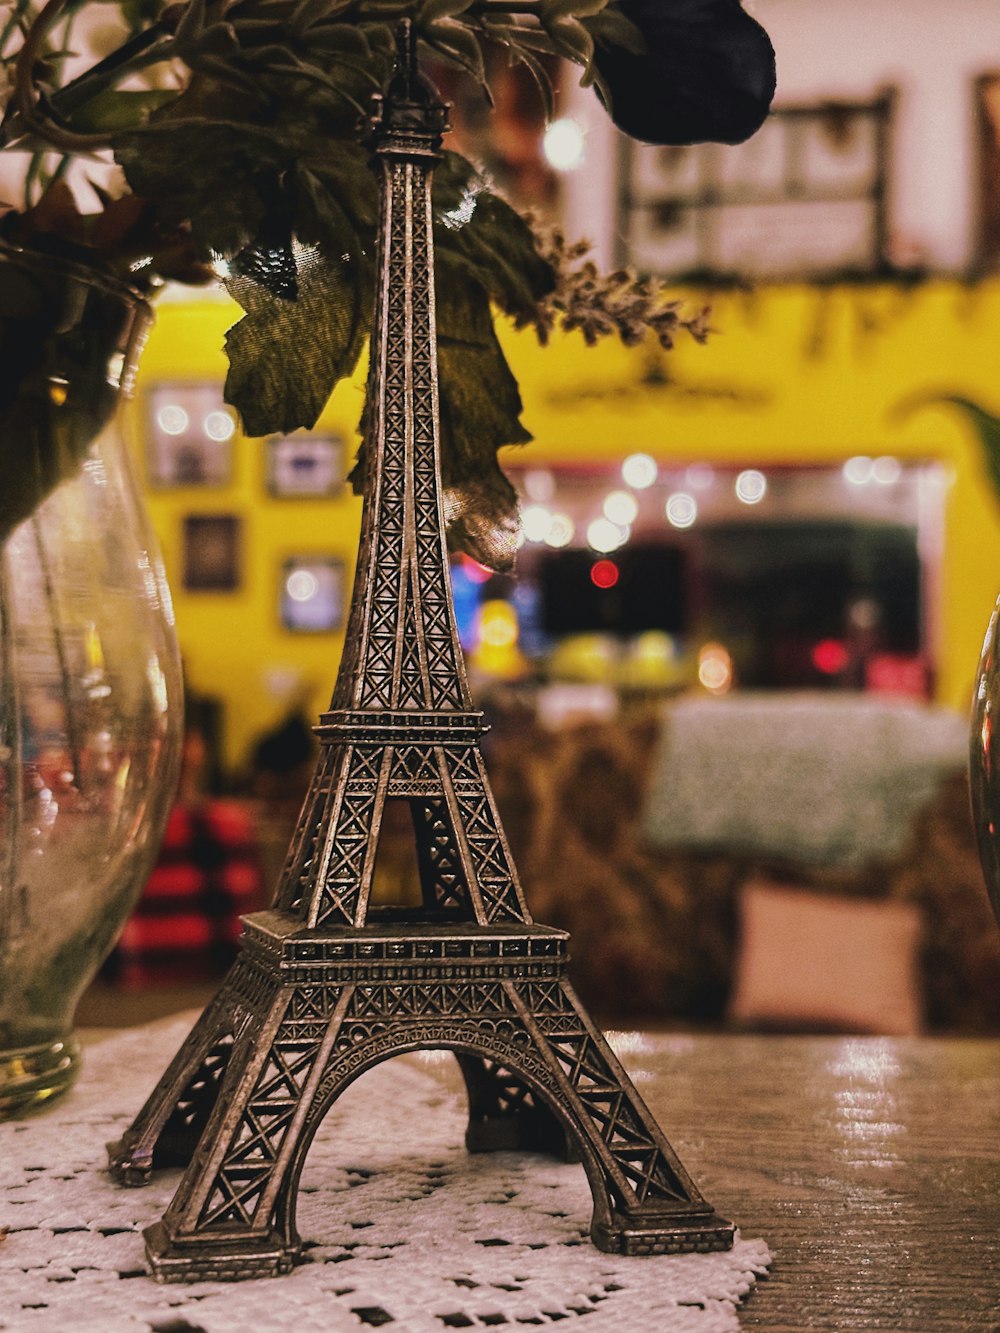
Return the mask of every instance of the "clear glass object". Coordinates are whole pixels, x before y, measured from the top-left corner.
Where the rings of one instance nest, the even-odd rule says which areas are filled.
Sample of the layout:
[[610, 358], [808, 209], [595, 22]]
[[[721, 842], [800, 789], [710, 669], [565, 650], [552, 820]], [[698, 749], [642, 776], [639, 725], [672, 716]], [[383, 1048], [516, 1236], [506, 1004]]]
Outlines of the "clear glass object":
[[70, 1087], [79, 1058], [71, 1026], [77, 1001], [115, 941], [142, 888], [159, 843], [176, 782], [181, 732], [181, 676], [170, 602], [159, 556], [133, 478], [116, 408], [129, 391], [150, 315], [138, 294], [87, 268], [0, 245], [0, 848], [0, 1118], [22, 1115]]

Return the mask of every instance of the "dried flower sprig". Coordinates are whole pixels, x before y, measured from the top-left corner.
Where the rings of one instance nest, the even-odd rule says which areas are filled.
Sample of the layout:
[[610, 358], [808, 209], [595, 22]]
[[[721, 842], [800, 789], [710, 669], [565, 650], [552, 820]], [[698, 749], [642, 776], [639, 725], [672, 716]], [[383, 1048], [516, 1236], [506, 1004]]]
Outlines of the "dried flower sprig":
[[536, 248], [554, 273], [554, 289], [539, 302], [537, 327], [543, 342], [554, 328], [581, 332], [588, 345], [593, 345], [603, 337], [617, 335], [625, 346], [639, 345], [651, 332], [665, 350], [671, 348], [682, 330], [701, 344], [708, 338], [710, 309], [704, 306], [691, 315], [684, 312], [683, 302], [669, 295], [667, 285], [654, 277], [640, 276], [631, 268], [619, 269], [609, 274], [602, 273], [588, 256], [592, 247], [588, 241], [568, 242], [559, 228], [535, 229]]

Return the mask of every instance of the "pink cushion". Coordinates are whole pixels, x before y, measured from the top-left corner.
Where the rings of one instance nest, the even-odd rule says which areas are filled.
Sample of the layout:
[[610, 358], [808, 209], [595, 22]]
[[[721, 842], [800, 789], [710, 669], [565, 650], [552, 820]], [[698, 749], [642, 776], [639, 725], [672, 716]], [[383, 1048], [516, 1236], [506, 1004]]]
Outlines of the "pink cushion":
[[909, 903], [852, 899], [753, 878], [744, 886], [741, 896], [742, 935], [729, 1014], [736, 1022], [795, 1030], [841, 1031], [901, 1035], [920, 1031], [920, 1004], [917, 965], [921, 919], [917, 908]]

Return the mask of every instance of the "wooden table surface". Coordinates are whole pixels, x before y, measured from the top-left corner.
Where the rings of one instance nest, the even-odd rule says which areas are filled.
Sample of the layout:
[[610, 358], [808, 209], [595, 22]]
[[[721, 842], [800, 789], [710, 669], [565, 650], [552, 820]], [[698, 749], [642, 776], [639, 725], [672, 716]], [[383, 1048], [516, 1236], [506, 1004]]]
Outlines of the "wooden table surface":
[[952, 1330], [1000, 1330], [1000, 1042], [983, 1040], [726, 1036], [644, 1036], [609, 1033], [641, 1092], [703, 1193], [722, 1214], [737, 1222], [747, 1237], [764, 1237], [774, 1256], [773, 1269], [741, 1308], [741, 1326], [773, 1333], [874, 1329], [905, 1333], [948, 1333]]
[[[719, 1212], [738, 1223], [746, 1237], [764, 1237], [773, 1254], [773, 1267], [740, 1308], [741, 1327], [776, 1333], [847, 1333], [852, 1330], [932, 1333], [1000, 1328], [1000, 1040], [685, 1035], [608, 1032], [609, 1038], [697, 1185]], [[451, 1061], [432, 1067], [457, 1092], [462, 1084]], [[90, 1040], [105, 1039], [108, 1030], [86, 1033]]]

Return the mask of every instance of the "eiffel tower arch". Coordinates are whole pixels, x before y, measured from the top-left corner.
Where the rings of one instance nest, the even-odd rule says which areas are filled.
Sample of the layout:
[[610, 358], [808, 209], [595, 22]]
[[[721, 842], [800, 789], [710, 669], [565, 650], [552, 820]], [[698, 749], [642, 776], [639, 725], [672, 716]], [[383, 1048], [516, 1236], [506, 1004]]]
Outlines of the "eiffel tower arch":
[[[299, 1175], [313, 1137], [338, 1095], [366, 1069], [403, 1052], [435, 1048], [455, 1052], [469, 1092], [469, 1149], [533, 1148], [579, 1155], [594, 1197], [591, 1237], [605, 1251], [646, 1254], [729, 1248], [735, 1230], [702, 1198], [567, 979], [567, 935], [531, 920], [493, 797], [479, 744], [484, 725], [469, 692], [450, 592], [441, 491], [430, 182], [447, 114], [415, 66], [413, 34], [405, 27], [396, 73], [373, 118], [372, 147], [382, 191], [362, 535], [345, 648], [330, 709], [316, 727], [321, 749], [271, 909], [247, 917], [238, 959], [128, 1131], [110, 1150], [112, 1170], [124, 1184], [143, 1184], [161, 1164], [186, 1168], [162, 1220], [146, 1231], [148, 1259], [160, 1280], [232, 1279], [285, 1272], [301, 1254], [294, 1215]], [[413, 820], [423, 904], [413, 912], [370, 904], [374, 864], [387, 799], [408, 801]]]

